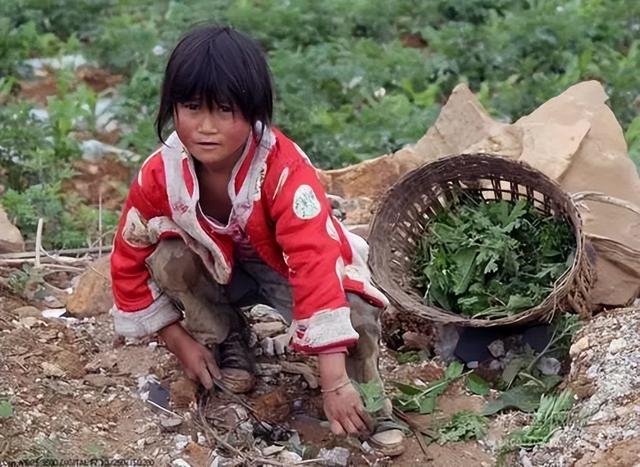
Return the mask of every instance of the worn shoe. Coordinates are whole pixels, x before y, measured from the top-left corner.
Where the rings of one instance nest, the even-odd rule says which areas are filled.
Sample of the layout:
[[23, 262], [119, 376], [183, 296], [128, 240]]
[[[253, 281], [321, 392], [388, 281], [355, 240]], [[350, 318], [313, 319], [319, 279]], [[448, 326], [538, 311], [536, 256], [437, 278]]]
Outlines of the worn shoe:
[[390, 457], [395, 457], [400, 455], [405, 451], [404, 441], [405, 437], [404, 432], [400, 429], [398, 424], [388, 418], [379, 419], [376, 420], [376, 425], [374, 429], [374, 433], [369, 437], [368, 442], [375, 450], [384, 455]]
[[253, 353], [250, 350], [243, 336], [238, 332], [231, 332], [225, 341], [217, 347], [219, 355], [218, 361], [222, 376], [222, 383], [231, 391], [235, 393], [245, 393], [250, 391], [255, 385], [256, 380], [254, 374], [254, 363], [252, 357]]

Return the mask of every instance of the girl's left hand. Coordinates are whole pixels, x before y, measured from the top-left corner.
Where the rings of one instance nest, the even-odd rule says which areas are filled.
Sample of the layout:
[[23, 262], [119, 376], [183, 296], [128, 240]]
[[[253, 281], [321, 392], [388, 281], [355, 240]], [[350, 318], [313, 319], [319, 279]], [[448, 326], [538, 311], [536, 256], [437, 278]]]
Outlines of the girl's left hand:
[[364, 409], [360, 396], [356, 388], [350, 383], [336, 391], [323, 393], [323, 402], [325, 414], [329, 420], [331, 430], [334, 434], [339, 435], [349, 434], [354, 435], [367, 433], [371, 431], [372, 421], [368, 414]]

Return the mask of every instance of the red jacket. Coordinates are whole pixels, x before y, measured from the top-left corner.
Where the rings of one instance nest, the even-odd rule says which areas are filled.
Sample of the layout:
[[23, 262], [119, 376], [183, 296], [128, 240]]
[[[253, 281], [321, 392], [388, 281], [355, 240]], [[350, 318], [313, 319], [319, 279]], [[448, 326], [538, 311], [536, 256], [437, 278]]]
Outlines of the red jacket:
[[[388, 303], [383, 294], [372, 286], [366, 262], [369, 247], [364, 240], [348, 231], [332, 215], [331, 206], [308, 158], [297, 145], [277, 130], [266, 128], [259, 144], [252, 140], [234, 168], [228, 190], [233, 206], [229, 221], [239, 224], [253, 248], [265, 263], [288, 278], [292, 288], [294, 325], [293, 346], [299, 350], [313, 353], [354, 343], [358, 337], [350, 322], [346, 292], [355, 292], [377, 307], [384, 307]], [[234, 243], [230, 236], [214, 232], [198, 208], [199, 189], [192, 159], [174, 132], [165, 145], [145, 161], [131, 187], [114, 243], [111, 266], [115, 306], [112, 311], [117, 333], [127, 336], [140, 336], [152, 333], [181, 318], [180, 313], [154, 283], [144, 262], [161, 238], [179, 236], [199, 255], [214, 279], [221, 284], [229, 283], [234, 263]]]

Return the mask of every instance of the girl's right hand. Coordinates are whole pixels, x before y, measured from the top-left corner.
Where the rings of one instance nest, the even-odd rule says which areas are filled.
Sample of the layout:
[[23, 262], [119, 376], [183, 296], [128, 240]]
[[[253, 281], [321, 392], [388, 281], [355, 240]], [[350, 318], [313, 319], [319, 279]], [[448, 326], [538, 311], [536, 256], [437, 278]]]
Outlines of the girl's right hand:
[[176, 322], [160, 330], [159, 334], [165, 342], [167, 347], [179, 360], [187, 377], [192, 380], [200, 383], [208, 390], [213, 387], [213, 382], [212, 377], [219, 379], [221, 378], [220, 371], [210, 350], [206, 347], [198, 342], [177, 322]]

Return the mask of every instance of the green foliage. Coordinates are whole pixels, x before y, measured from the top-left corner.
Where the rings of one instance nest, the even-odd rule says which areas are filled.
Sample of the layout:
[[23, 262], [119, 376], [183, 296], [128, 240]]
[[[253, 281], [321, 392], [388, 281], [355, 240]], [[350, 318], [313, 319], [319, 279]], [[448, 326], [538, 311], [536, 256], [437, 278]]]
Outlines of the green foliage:
[[13, 416], [14, 412], [13, 406], [10, 401], [6, 400], [2, 400], [1, 402], [0, 400], [0, 418], [9, 418]]
[[412, 411], [416, 411], [422, 414], [428, 414], [433, 412], [436, 406], [437, 397], [445, 391], [451, 383], [463, 376], [464, 365], [460, 362], [454, 361], [446, 368], [444, 378], [432, 382], [424, 387], [418, 387], [402, 383], [394, 383], [399, 391], [394, 401], [399, 409], [405, 412]]
[[640, 20], [640, 4], [632, 0], [605, 3], [601, 0], [543, 1], [513, 0], [436, 0], [422, 3], [414, 0], [342, 0], [285, 2], [280, 0], [196, 0], [187, 3], [170, 0], [133, 2], [126, 0], [14, 0], [0, 5], [0, 30], [7, 39], [0, 47], [0, 68], [13, 75], [23, 58], [78, 49], [107, 68], [133, 79], [147, 72], [150, 86], [142, 91], [149, 112], [132, 113], [132, 109], [141, 109], [138, 97], [130, 95], [134, 102], [123, 106], [121, 118], [129, 127], [122, 144], [146, 154], [158, 144], [149, 121], [153, 119], [159, 88], [158, 84], [166, 56], [181, 35], [194, 24], [203, 21], [233, 25], [257, 38], [269, 55], [277, 89], [276, 123], [295, 139], [320, 167], [336, 167], [394, 150], [417, 140], [434, 120], [443, 100], [460, 81], [467, 81], [493, 113], [507, 119], [518, 118], [581, 79], [599, 79], [611, 95], [611, 105], [625, 127], [638, 115], [634, 102], [640, 85], [637, 25]]
[[507, 453], [522, 448], [529, 449], [548, 442], [555, 432], [565, 424], [574, 401], [574, 396], [571, 391], [566, 390], [559, 394], [542, 396], [539, 406], [533, 418], [531, 425], [521, 430], [516, 431], [510, 434], [500, 450], [500, 454], [503, 456]]
[[405, 352], [398, 352], [396, 355], [396, 359], [399, 364], [417, 363], [423, 360], [425, 356], [422, 352], [418, 351], [409, 351]]
[[524, 200], [513, 203], [506, 201], [494, 201], [486, 202], [467, 197], [438, 214], [429, 225], [419, 245], [416, 255], [414, 268], [418, 287], [423, 290], [428, 304], [436, 305], [451, 311], [476, 318], [494, 318], [508, 316], [539, 304], [551, 291], [554, 283], [570, 266], [575, 243], [569, 225], [564, 221], [544, 216]]
[[[63, 182], [73, 175], [72, 162], [80, 156], [79, 144], [73, 136], [73, 132], [80, 130], [95, 132], [97, 94], [85, 85], [77, 83], [72, 73], [62, 69], [57, 75], [58, 95], [48, 97], [47, 117], [37, 117], [34, 107], [24, 101], [13, 103], [0, 109], [0, 173], [0, 183], [8, 188], [0, 201], [27, 241], [34, 241], [38, 219], [43, 217], [45, 224], [44, 248], [84, 247], [98, 235], [98, 211], [83, 204], [74, 194], [64, 194], [62, 188]], [[107, 211], [103, 213], [103, 225], [105, 231], [113, 228], [117, 222], [115, 213]]]
[[374, 414], [383, 409], [386, 398], [383, 387], [378, 383], [374, 381], [363, 383], [352, 382], [358, 390], [360, 394], [366, 411], [371, 414]]
[[483, 409], [482, 415], [492, 415], [506, 409], [517, 409], [524, 412], [534, 412], [538, 407], [540, 402], [540, 398], [543, 393], [543, 388], [535, 384], [529, 383], [512, 388], [501, 393], [497, 399], [488, 402]]
[[490, 389], [488, 382], [478, 375], [472, 372], [466, 379], [466, 387], [470, 392], [474, 394], [483, 396], [488, 394]]
[[456, 413], [448, 420], [439, 427], [437, 431], [438, 436], [437, 440], [439, 444], [443, 444], [447, 442], [466, 441], [474, 439], [482, 439], [486, 434], [488, 422], [487, 418], [479, 414], [468, 411], [461, 411]]
[[9, 275], [6, 284], [11, 291], [16, 295], [29, 299], [38, 296], [42, 295], [45, 291], [43, 287], [44, 277], [41, 270], [32, 266], [31, 264], [23, 264], [22, 269], [14, 269]]
[[[9, 188], [0, 200], [9, 216], [24, 235], [26, 241], [34, 241], [39, 217], [44, 219], [44, 228], [43, 247], [48, 248], [68, 248], [88, 246], [98, 235], [98, 210], [87, 206], [75, 195], [63, 193], [60, 182], [50, 184], [35, 184], [20, 192]], [[116, 227], [118, 216], [116, 212], [103, 210], [103, 231], [110, 231]], [[110, 242], [107, 237], [105, 243]]]

